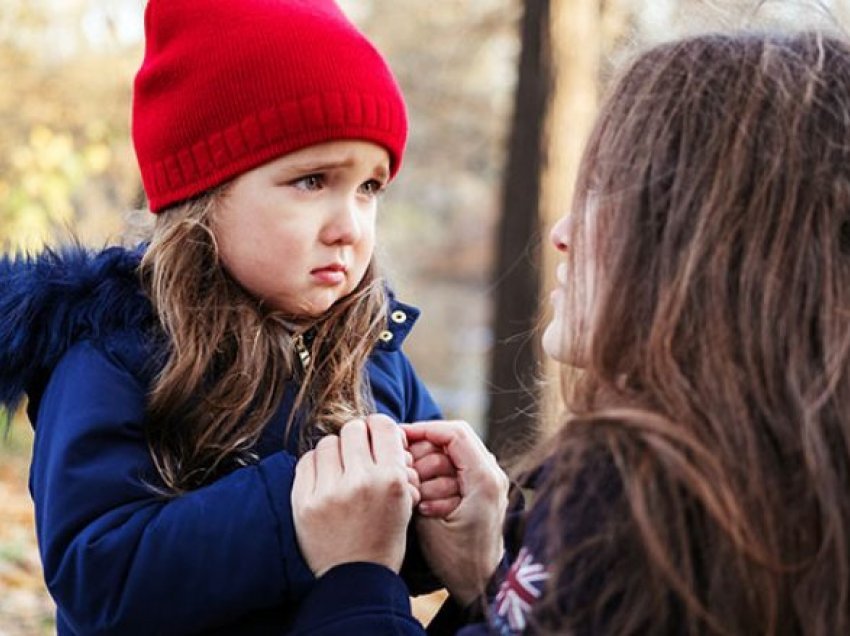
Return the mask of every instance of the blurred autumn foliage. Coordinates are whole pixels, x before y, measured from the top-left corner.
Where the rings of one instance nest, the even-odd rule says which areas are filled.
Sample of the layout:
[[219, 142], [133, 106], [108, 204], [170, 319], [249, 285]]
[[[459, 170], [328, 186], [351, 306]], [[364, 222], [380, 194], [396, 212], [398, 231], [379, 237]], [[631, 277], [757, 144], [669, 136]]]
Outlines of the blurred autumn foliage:
[[[635, 47], [690, 31], [766, 24], [841, 23], [850, 16], [850, 0], [779, 2], [699, 0], [458, 0], [339, 0], [341, 5], [386, 54], [405, 91], [410, 111], [411, 135], [404, 168], [382, 202], [379, 251], [388, 275], [401, 298], [424, 308], [423, 316], [406, 348], [449, 417], [464, 417], [483, 429], [489, 394], [517, 390], [492, 384], [487, 362], [494, 348], [507, 342], [492, 329], [494, 297], [515, 267], [531, 267], [530, 283], [545, 288], [551, 264], [539, 257], [539, 242], [552, 218], [567, 209], [572, 171], [598, 95], [617, 63]], [[0, 8], [0, 240], [6, 251], [30, 250], [74, 236], [93, 246], [120, 241], [127, 230], [144, 224], [143, 200], [129, 137], [129, 102], [132, 77], [141, 57], [143, 0], [2, 0]], [[0, 636], [40, 634], [52, 632], [52, 607], [41, 580], [26, 482], [31, 432], [24, 420], [14, 423], [0, 450]], [[521, 125], [511, 115], [524, 96], [514, 92], [520, 72], [520, 26], [525, 7], [538, 6], [551, 22], [536, 33], [551, 44], [553, 92], [540, 146], [546, 178], [539, 179], [542, 196], [539, 206], [503, 197], [511, 126]], [[532, 232], [508, 237], [516, 255], [494, 272], [500, 218], [533, 214], [539, 221]], [[535, 353], [525, 362], [531, 377], [540, 377], [542, 366]], [[537, 321], [537, 307], [527, 306], [525, 326]], [[507, 360], [507, 377], [524, 375]], [[533, 344], [530, 326], [517, 336]]]
[[91, 26], [95, 17], [89, 2], [27, 2], [9, 0], [0, 5], [0, 75], [5, 89], [0, 92], [0, 238], [9, 247], [32, 249], [72, 229], [82, 236], [101, 242], [121, 231], [119, 212], [135, 186], [127, 136], [129, 79], [140, 49], [138, 38], [96, 36]]

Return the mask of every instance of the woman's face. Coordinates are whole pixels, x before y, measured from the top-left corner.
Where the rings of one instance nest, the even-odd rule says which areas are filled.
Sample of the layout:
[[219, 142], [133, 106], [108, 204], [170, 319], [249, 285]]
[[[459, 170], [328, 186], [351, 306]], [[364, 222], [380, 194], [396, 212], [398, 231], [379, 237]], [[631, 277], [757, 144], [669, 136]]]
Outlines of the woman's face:
[[597, 215], [594, 205], [589, 205], [582, 221], [577, 220], [573, 213], [560, 218], [551, 231], [550, 238], [553, 245], [564, 257], [557, 267], [557, 284], [550, 297], [553, 307], [553, 315], [543, 334], [542, 345], [545, 353], [556, 361], [580, 367], [584, 365], [588, 334], [595, 318], [595, 301], [597, 285]]
[[275, 309], [293, 316], [318, 316], [355, 289], [362, 279], [373, 255], [377, 199], [389, 178], [389, 156], [382, 147], [363, 141], [335, 141], [305, 148], [285, 155], [240, 175], [228, 188], [214, 217], [213, 227], [224, 267], [246, 290]]

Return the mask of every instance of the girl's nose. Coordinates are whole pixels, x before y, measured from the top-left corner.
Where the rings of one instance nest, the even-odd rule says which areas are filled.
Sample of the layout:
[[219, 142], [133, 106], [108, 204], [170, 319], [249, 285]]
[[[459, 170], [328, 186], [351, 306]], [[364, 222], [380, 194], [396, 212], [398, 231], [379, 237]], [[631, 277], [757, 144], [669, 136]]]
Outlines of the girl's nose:
[[332, 213], [332, 217], [326, 225], [323, 238], [327, 244], [352, 244], [357, 242], [363, 234], [362, 220], [359, 216], [363, 213], [358, 208], [356, 201], [346, 200], [339, 203]]

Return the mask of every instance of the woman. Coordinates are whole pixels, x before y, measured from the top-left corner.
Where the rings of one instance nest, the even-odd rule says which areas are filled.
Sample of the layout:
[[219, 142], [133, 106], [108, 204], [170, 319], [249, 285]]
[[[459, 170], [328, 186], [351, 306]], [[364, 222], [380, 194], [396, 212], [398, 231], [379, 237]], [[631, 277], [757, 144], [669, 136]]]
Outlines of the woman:
[[[415, 456], [421, 439], [440, 446], [456, 468], [461, 504], [444, 519], [416, 522], [432, 564], [461, 606], [477, 607], [472, 590], [485, 588], [481, 569], [497, 570], [482, 623], [461, 629], [462, 634], [574, 633], [579, 634], [838, 634], [850, 631], [850, 129], [850, 45], [819, 33], [707, 35], [661, 45], [639, 56], [618, 80], [602, 109], [583, 158], [572, 213], [553, 228], [552, 242], [564, 255], [554, 299], [554, 316], [542, 340], [548, 354], [565, 365], [582, 367], [581, 379], [564, 388], [569, 416], [525, 480], [535, 491], [533, 506], [506, 534], [509, 571], [499, 575], [492, 554], [501, 545], [490, 531], [504, 492], [503, 479], [462, 423], [434, 423], [406, 428]], [[306, 632], [328, 634], [371, 615], [370, 633], [398, 633], [403, 607], [359, 585], [360, 602], [326, 603], [321, 622], [309, 613], [323, 591], [322, 579], [298, 619]], [[321, 491], [304, 496], [297, 476], [293, 494], [301, 548], [309, 554], [310, 515], [300, 515], [303, 501], [321, 509]], [[325, 462], [305, 457], [305, 481], [323, 473]], [[341, 562], [327, 574], [339, 581], [356, 565]], [[459, 553], [483, 567], [454, 567], [450, 560]], [[404, 622], [405, 633], [417, 633], [415, 624]]]

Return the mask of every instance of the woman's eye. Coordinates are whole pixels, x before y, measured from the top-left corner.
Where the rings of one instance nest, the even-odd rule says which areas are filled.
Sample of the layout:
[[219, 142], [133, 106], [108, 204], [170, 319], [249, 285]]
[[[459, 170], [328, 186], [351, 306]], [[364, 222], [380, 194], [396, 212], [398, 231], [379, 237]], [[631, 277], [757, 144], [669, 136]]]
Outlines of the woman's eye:
[[321, 189], [324, 184], [323, 176], [319, 174], [311, 174], [295, 180], [290, 184], [297, 188], [308, 191], [316, 191]]
[[385, 187], [383, 183], [375, 179], [371, 179], [361, 184], [361, 191], [365, 194], [372, 196], [376, 196], [380, 194], [384, 191]]

